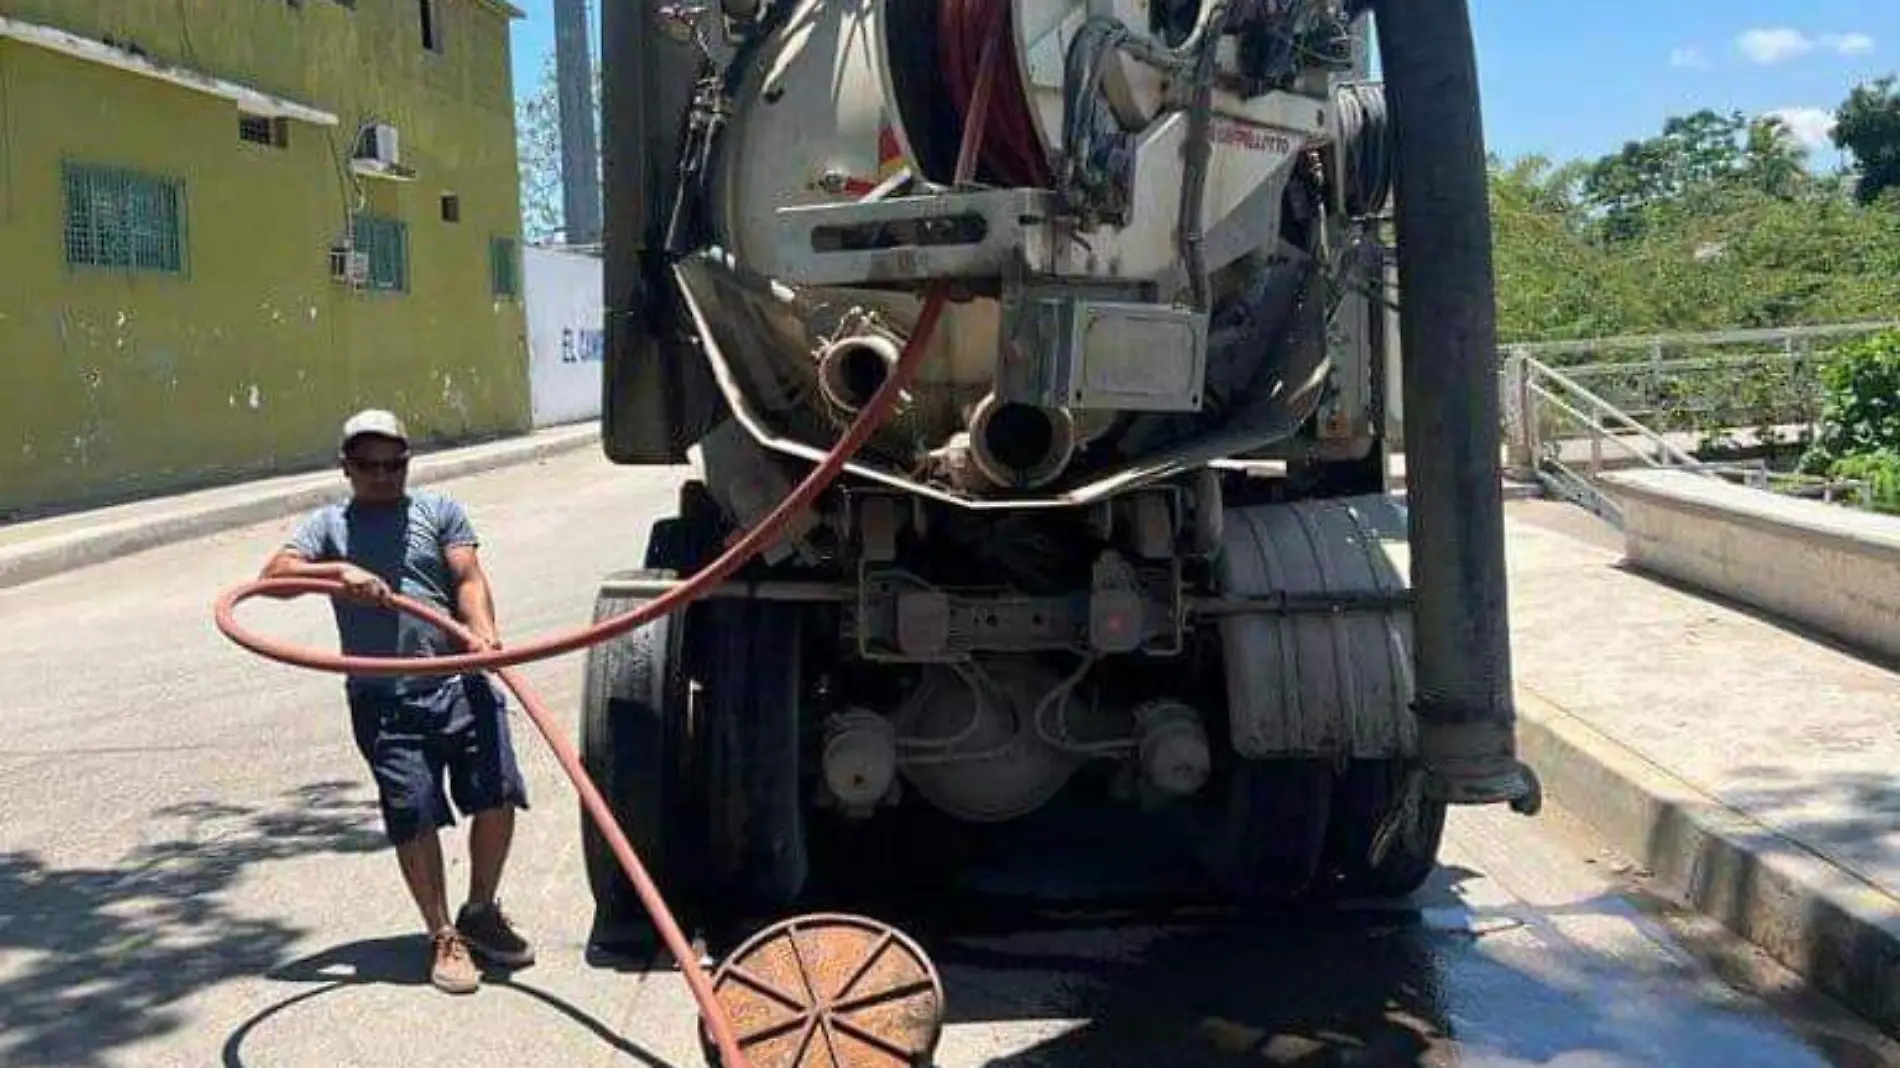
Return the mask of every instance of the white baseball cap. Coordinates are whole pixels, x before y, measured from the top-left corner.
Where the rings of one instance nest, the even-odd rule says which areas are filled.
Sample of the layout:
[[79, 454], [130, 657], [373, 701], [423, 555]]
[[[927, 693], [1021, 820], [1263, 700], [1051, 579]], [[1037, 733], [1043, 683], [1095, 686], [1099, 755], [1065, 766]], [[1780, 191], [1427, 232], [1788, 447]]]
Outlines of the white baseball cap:
[[409, 437], [405, 425], [393, 412], [380, 409], [366, 409], [355, 414], [343, 425], [340, 444], [346, 448], [357, 436], [372, 435], [393, 439], [405, 445], [409, 445]]

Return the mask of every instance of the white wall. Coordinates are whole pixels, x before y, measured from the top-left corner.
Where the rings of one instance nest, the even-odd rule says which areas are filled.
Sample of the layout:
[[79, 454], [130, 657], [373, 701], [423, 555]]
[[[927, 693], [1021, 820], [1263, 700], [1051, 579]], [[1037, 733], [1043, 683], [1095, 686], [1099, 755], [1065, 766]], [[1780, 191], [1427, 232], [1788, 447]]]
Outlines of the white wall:
[[601, 361], [604, 349], [602, 279], [602, 261], [595, 256], [539, 247], [522, 247], [523, 273], [529, 348], [532, 418], [537, 428], [598, 418], [601, 408]]

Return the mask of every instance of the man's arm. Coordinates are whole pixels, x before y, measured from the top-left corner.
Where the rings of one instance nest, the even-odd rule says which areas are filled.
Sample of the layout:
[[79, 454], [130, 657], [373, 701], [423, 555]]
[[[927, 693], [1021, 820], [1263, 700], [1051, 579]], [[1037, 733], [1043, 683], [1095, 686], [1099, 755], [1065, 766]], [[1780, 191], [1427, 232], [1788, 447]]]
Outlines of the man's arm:
[[[321, 559], [327, 555], [327, 543], [315, 514], [306, 518], [287, 543], [267, 560], [260, 574], [261, 579], [281, 579], [296, 578], [340, 581], [346, 585], [343, 598], [361, 604], [387, 604], [391, 591], [381, 579], [361, 568], [342, 560]], [[271, 597], [282, 600], [297, 595], [289, 593], [270, 593]]]
[[459, 617], [479, 638], [479, 648], [497, 649], [501, 647], [491, 587], [479, 558], [477, 547], [472, 544], [456, 544], [448, 547], [446, 553], [448, 564], [457, 584], [455, 594]]
[[455, 597], [458, 618], [478, 637], [477, 649], [497, 649], [501, 647], [491, 587], [478, 555], [479, 538], [465, 509], [456, 501], [443, 497], [443, 509], [438, 536], [450, 571], [456, 584]]

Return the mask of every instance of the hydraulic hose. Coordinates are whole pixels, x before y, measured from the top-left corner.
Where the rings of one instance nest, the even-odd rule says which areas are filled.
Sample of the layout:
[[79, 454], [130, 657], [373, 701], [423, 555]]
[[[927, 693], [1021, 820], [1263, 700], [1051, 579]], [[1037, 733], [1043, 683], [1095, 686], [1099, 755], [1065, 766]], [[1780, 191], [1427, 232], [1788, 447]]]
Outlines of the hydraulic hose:
[[[547, 709], [512, 666], [527, 661], [548, 658], [605, 641], [686, 606], [743, 565], [824, 489], [876, 429], [918, 369], [945, 302], [947, 288], [939, 282], [929, 289], [919, 318], [893, 371], [824, 460], [766, 517], [706, 567], [676, 587], [633, 610], [590, 627], [507, 650], [432, 658], [379, 658], [338, 655], [282, 643], [244, 631], [233, 618], [237, 604], [255, 597], [342, 592], [343, 584], [336, 580], [295, 578], [258, 580], [227, 591], [216, 601], [216, 626], [232, 641], [271, 660], [311, 669], [363, 676], [454, 674], [494, 669], [551, 746], [653, 920], [668, 949], [679, 962], [726, 1068], [743, 1068], [748, 1064], [709, 980], [674, 917], [572, 747], [560, 733]], [[472, 645], [475, 636], [459, 623], [426, 605], [396, 594], [389, 607], [417, 616]]]
[[946, 300], [946, 285], [934, 282], [927, 292], [921, 313], [894, 369], [831, 451], [775, 509], [707, 566], [661, 596], [635, 609], [584, 628], [497, 651], [426, 658], [346, 656], [282, 643], [244, 630], [234, 619], [237, 604], [258, 596], [314, 592], [305, 580], [267, 579], [232, 588], [219, 597], [214, 611], [218, 628], [233, 642], [265, 658], [298, 667], [364, 677], [452, 675], [508, 667], [558, 656], [606, 641], [684, 607], [730, 576], [776, 538], [790, 521], [826, 489], [885, 419], [919, 367]]
[[[725, 1068], [746, 1068], [749, 1062], [740, 1048], [730, 1020], [677, 921], [572, 746], [557, 729], [552, 715], [513, 667], [598, 644], [681, 609], [712, 590], [780, 534], [792, 518], [811, 505], [885, 421], [919, 369], [947, 301], [949, 284], [935, 281], [926, 290], [921, 312], [892, 371], [828, 454], [778, 506], [710, 564], [679, 585], [631, 611], [575, 631], [504, 650], [428, 658], [354, 657], [294, 646], [247, 632], [235, 620], [236, 605], [256, 597], [343, 592], [342, 582], [322, 579], [273, 579], [253, 581], [225, 591], [215, 603], [215, 624], [229, 640], [267, 659], [314, 670], [369, 677], [444, 675], [495, 670], [546, 739], [632, 884], [669, 951], [679, 963]], [[987, 108], [970, 116], [956, 166], [955, 181], [961, 186], [973, 177], [982, 143]], [[458, 622], [427, 605], [393, 594], [388, 606], [427, 621], [473, 647], [475, 636]], [[972, 94], [986, 101], [993, 86], [1007, 20], [998, 19], [986, 62], [980, 63]]]

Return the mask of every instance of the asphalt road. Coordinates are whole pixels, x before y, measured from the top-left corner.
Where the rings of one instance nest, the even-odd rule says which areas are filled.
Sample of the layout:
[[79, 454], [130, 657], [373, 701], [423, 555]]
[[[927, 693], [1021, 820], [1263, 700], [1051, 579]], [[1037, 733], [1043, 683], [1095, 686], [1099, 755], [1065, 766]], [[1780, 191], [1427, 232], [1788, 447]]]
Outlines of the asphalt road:
[[[516, 728], [534, 794], [502, 896], [540, 946], [541, 963], [466, 999], [446, 997], [424, 983], [421, 940], [348, 736], [338, 680], [257, 660], [222, 639], [208, 609], [220, 588], [250, 577], [290, 524], [278, 522], [141, 555], [0, 594], [0, 642], [11, 673], [0, 700], [0, 1064], [11, 1066], [511, 1066], [700, 1065], [693, 1015], [680, 976], [593, 966], [581, 954], [590, 914], [580, 860], [577, 807], [549, 752], [523, 718]], [[939, 1057], [941, 1066], [1300, 1065], [1794, 1066], [1891, 1064], [1892, 1048], [1853, 1021], [1786, 988], [1780, 975], [1632, 893], [1619, 865], [1558, 811], [1531, 821], [1489, 810], [1456, 812], [1441, 875], [1413, 908], [1265, 919], [1241, 927], [995, 923], [932, 938], [953, 1013]], [[600, 574], [638, 563], [647, 519], [671, 499], [671, 475], [614, 469], [587, 453], [453, 483], [484, 535], [505, 631], [518, 639], [584, 622]], [[306, 601], [247, 610], [257, 627], [321, 648], [334, 643], [326, 606]], [[582, 665], [577, 655], [527, 669], [536, 686], [571, 717]], [[467, 878], [459, 841], [451, 840], [451, 886]]]

